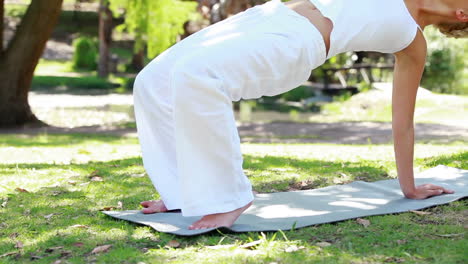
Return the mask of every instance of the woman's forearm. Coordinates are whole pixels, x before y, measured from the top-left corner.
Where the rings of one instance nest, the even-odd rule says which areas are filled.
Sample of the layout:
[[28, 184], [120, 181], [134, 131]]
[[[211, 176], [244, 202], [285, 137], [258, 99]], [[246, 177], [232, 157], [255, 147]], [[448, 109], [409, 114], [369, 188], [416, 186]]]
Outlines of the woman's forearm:
[[412, 125], [407, 128], [402, 128], [394, 125], [393, 131], [394, 147], [397, 170], [400, 186], [404, 194], [408, 198], [412, 198], [414, 194], [415, 190], [414, 175], [413, 169], [414, 147], [414, 128]]

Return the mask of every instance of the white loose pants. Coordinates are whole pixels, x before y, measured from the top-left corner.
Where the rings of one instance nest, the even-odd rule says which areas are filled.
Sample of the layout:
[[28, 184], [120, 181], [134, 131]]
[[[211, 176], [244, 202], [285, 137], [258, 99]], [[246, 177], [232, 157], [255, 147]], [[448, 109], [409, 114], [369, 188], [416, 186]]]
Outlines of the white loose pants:
[[136, 79], [134, 89], [135, 111], [139, 138], [141, 143], [144, 167], [168, 209], [181, 209], [184, 216], [198, 216], [232, 211], [245, 205], [253, 200], [252, 187], [243, 171], [239, 137], [232, 108], [232, 101], [256, 98], [266, 95], [280, 94], [300, 85], [309, 77], [311, 70], [325, 62], [326, 50], [322, 35], [306, 18], [291, 10], [278, 0], [274, 0], [263, 5], [255, 7], [209, 27], [183, 40], [156, 58], [139, 73]]

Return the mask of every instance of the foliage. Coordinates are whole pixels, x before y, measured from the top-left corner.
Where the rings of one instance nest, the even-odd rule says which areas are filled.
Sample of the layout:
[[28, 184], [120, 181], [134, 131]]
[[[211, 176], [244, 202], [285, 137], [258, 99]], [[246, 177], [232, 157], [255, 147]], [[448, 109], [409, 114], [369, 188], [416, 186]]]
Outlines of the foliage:
[[73, 61], [73, 69], [78, 70], [95, 70], [97, 66], [97, 59], [98, 53], [96, 45], [96, 42], [92, 39], [88, 37], [78, 37], [73, 43], [74, 48]]
[[436, 92], [462, 94], [468, 94], [468, 71], [466, 62], [468, 61], [468, 40], [464, 39], [456, 39], [448, 38], [439, 33], [437, 29], [432, 27], [425, 30], [425, 35], [428, 41], [428, 54], [426, 66], [422, 82], [422, 86]]
[[148, 57], [154, 57], [168, 48], [176, 42], [179, 35], [184, 33], [183, 25], [194, 14], [197, 4], [197, 2], [176, 0], [109, 0], [110, 8], [116, 16], [121, 15], [121, 10], [125, 9], [125, 21], [123, 25], [118, 28], [124, 30], [134, 35], [136, 43], [135, 48], [136, 52], [142, 49], [147, 43], [148, 47]]

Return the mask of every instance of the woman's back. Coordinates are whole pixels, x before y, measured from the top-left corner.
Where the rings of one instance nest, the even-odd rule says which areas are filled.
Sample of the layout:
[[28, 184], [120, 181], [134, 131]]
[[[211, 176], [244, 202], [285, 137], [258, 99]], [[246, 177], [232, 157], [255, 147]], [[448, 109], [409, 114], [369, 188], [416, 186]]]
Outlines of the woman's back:
[[350, 51], [374, 51], [386, 53], [394, 53], [400, 51], [409, 45], [413, 41], [417, 31], [418, 26], [406, 7], [404, 0], [388, 0], [384, 1], [368, 0], [309, 0], [322, 14], [325, 17], [330, 19], [333, 24], [333, 28], [330, 37], [330, 49], [328, 55], [329, 58], [339, 53]]

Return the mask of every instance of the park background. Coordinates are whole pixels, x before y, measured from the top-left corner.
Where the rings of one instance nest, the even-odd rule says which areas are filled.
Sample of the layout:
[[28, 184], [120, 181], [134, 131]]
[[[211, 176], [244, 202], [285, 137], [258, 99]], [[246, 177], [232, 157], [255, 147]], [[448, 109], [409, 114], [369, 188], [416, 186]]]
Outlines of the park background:
[[[142, 166], [133, 112], [132, 87], [137, 72], [153, 58], [178, 41], [211, 24], [265, 1], [249, 0], [227, 0], [223, 1], [133, 0], [86, 1], [74, 0], [1, 0], [0, 4], [3, 24], [3, 48], [0, 60], [0, 263], [163, 263], [299, 263], [303, 262], [326, 263], [464, 263], [467, 250], [466, 232], [468, 211], [466, 200], [417, 212], [365, 218], [369, 224], [354, 220], [291, 231], [265, 234], [252, 233], [237, 235], [217, 233], [195, 238], [182, 238], [156, 232], [148, 228], [110, 219], [98, 211], [105, 209], [137, 209], [139, 201], [158, 198]], [[374, 181], [396, 177], [391, 136], [391, 88], [393, 56], [362, 52], [338, 55], [311, 73], [309, 81], [285, 94], [234, 103], [244, 158], [244, 169], [257, 192], [295, 191], [348, 183], [355, 180]], [[415, 113], [416, 131], [415, 168], [417, 172], [440, 164], [467, 169], [468, 107], [468, 41], [464, 39], [448, 39], [429, 26], [424, 32], [429, 44], [428, 58]], [[255, 246], [244, 246], [256, 240]]]

